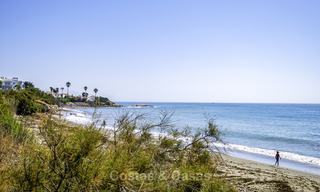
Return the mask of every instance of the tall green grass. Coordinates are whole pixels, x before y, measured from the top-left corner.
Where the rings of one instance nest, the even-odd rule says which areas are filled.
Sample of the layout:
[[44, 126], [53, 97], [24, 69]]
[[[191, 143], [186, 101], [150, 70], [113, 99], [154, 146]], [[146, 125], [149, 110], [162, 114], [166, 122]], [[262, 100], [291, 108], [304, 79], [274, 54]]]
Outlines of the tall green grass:
[[5, 98], [0, 93], [0, 133], [2, 137], [7, 135], [11, 136], [18, 142], [22, 142], [26, 140], [27, 140], [30, 135], [27, 129], [20, 124], [14, 116], [14, 108], [13, 101]]
[[11, 191], [12, 187], [12, 176], [10, 171], [16, 166], [19, 159], [19, 154], [20, 146], [22, 146], [26, 143], [30, 141], [32, 137], [27, 128], [26, 128], [15, 118], [14, 113], [15, 109], [14, 108], [13, 101], [6, 98], [0, 93], [0, 191]]

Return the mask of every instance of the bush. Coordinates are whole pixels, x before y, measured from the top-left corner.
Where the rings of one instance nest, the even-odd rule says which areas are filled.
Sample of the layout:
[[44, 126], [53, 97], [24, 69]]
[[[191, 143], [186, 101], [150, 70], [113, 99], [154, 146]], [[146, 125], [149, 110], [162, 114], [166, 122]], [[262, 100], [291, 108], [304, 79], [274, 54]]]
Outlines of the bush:
[[[39, 139], [43, 141], [41, 145], [31, 145], [21, 154], [19, 162], [12, 173], [12, 181], [15, 190], [38, 191], [46, 190], [51, 191], [165, 191], [235, 191], [222, 180], [215, 179], [217, 155], [210, 152], [209, 143], [217, 141], [217, 131], [211, 122], [201, 131], [194, 133], [187, 129], [177, 131], [169, 122], [169, 115], [164, 115], [158, 123], [147, 122], [141, 115], [125, 114], [115, 122], [114, 129], [105, 132], [92, 126], [86, 127], [71, 127], [49, 119], [40, 129]], [[161, 131], [160, 135], [152, 137], [151, 132], [156, 130]]]
[[35, 146], [27, 147], [21, 156], [19, 166], [13, 171], [12, 175], [14, 175], [14, 187], [16, 190], [31, 191], [43, 190], [56, 191], [91, 191], [96, 189], [95, 179], [99, 174], [101, 153], [97, 149], [102, 140], [102, 135], [96, 130], [92, 128], [84, 129], [75, 128], [69, 131], [64, 130], [66, 127], [51, 120], [48, 120], [44, 126], [40, 128], [40, 135], [43, 140], [43, 144], [40, 146]]
[[21, 142], [25, 141], [29, 136], [27, 129], [22, 126], [14, 117], [13, 110], [13, 105], [10, 101], [6, 99], [0, 93], [0, 134], [1, 132], [0, 138], [8, 135], [17, 140], [15, 141]]
[[48, 108], [42, 104], [38, 103], [37, 100], [44, 102], [48, 104], [57, 104], [57, 102], [53, 96], [41, 91], [40, 90], [29, 85], [27, 88], [20, 90], [14, 90], [6, 91], [2, 93], [6, 98], [11, 100], [15, 103], [16, 109], [16, 114], [19, 115], [25, 116], [30, 115], [32, 115], [37, 112], [47, 112]]
[[31, 115], [37, 112], [39, 108], [38, 107], [35, 102], [31, 97], [29, 94], [23, 92], [19, 94], [18, 94], [16, 98], [17, 104], [16, 114], [19, 115], [23, 115], [23, 116], [27, 115]]
[[23, 90], [22, 91], [27, 93], [32, 96], [33, 99], [36, 100], [40, 100], [49, 104], [52, 105], [58, 104], [58, 101], [50, 94], [46, 94], [48, 93], [44, 92], [37, 88], [35, 88], [32, 86], [29, 87]]

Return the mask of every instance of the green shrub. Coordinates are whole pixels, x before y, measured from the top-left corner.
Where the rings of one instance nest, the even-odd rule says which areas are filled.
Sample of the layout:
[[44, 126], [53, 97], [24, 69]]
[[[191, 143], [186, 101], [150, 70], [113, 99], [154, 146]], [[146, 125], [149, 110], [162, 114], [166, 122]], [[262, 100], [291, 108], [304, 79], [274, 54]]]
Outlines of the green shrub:
[[1, 93], [0, 95], [0, 130], [1, 136], [5, 136], [7, 135], [11, 136], [17, 140], [19, 142], [25, 141], [29, 136], [27, 129], [24, 127], [15, 119], [13, 111], [13, 103], [3, 97]]
[[16, 108], [16, 114], [24, 116], [31, 115], [37, 112], [47, 112], [47, 107], [37, 102], [37, 100], [39, 100], [48, 104], [57, 104], [57, 102], [53, 96], [41, 91], [38, 89], [31, 86], [28, 86], [30, 87], [20, 90], [12, 90], [3, 92], [4, 97], [6, 97], [6, 98], [14, 101]]
[[[141, 115], [125, 114], [115, 122], [114, 130], [103, 131], [92, 126], [84, 127], [77, 126], [71, 127], [65, 124], [49, 119], [39, 128], [39, 139], [43, 143], [30, 145], [20, 155], [18, 165], [13, 168], [11, 180], [14, 190], [23, 191], [137, 191], [235, 191], [225, 181], [216, 179], [215, 174], [217, 161], [216, 154], [212, 153], [208, 144], [218, 140], [218, 130], [213, 133], [210, 122], [207, 127], [197, 133], [193, 133], [187, 130], [176, 130], [170, 123], [168, 115], [164, 115], [158, 123], [147, 122]], [[162, 134], [152, 137], [151, 132], [155, 130], [162, 130]]]
[[17, 105], [16, 114], [19, 115], [31, 115], [37, 112], [38, 110], [38, 108], [35, 102], [29, 94], [23, 92], [19, 94], [18, 94], [16, 98]]
[[14, 188], [18, 190], [35, 191], [39, 190], [60, 191], [92, 191], [95, 186], [95, 178], [99, 172], [99, 160], [101, 156], [95, 148], [102, 142], [102, 135], [94, 128], [82, 129], [77, 128], [70, 130], [63, 130], [67, 127], [49, 119], [41, 129], [40, 127], [40, 135], [43, 142], [41, 146], [32, 146], [27, 148], [23, 153], [20, 159], [20, 165], [13, 171], [12, 175], [14, 175]]
[[27, 88], [23, 90], [22, 91], [27, 93], [32, 96], [33, 99], [36, 100], [41, 100], [51, 105], [58, 104], [58, 102], [51, 94], [47, 94], [46, 92], [40, 90], [40, 89], [34, 87], [31, 87]]

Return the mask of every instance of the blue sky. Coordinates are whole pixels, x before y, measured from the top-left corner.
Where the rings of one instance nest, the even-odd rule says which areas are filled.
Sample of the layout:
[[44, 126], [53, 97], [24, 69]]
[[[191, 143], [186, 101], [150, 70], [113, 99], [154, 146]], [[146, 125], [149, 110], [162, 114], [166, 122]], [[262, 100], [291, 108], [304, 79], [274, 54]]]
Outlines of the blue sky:
[[143, 0], [114, 1], [100, 0], [58, 0], [54, 1], [34, 0], [0, 0], [0, 76], [14, 76], [34, 82], [36, 86], [46, 90], [49, 86], [62, 87], [67, 80], [72, 83], [71, 92], [80, 93], [85, 84], [91, 90], [97, 86], [100, 94], [117, 101], [228, 102], [320, 103], [320, 1], [314, 0], [242, 0], [209, 1], [197, 0], [161, 0], [157, 1]]

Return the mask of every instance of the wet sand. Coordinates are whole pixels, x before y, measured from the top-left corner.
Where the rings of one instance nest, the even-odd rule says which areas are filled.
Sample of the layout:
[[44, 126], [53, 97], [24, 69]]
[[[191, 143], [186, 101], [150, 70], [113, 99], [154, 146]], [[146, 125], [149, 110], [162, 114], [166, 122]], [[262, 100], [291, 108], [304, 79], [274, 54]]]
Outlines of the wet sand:
[[218, 175], [225, 177], [229, 181], [235, 185], [240, 192], [256, 192], [260, 191], [265, 192], [319, 192], [320, 190], [320, 176], [298, 171], [288, 169], [284, 168], [275, 168], [274, 166], [260, 163], [252, 161], [233, 157], [225, 155], [221, 155], [225, 161], [218, 166]]

